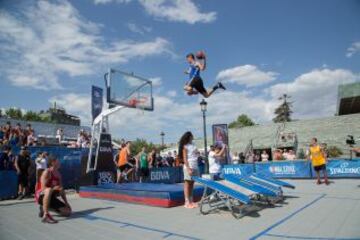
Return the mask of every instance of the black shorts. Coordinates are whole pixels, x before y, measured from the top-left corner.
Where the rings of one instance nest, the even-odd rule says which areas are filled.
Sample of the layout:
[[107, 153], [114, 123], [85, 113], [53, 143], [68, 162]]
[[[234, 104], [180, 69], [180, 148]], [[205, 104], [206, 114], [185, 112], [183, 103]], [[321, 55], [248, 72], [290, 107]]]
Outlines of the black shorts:
[[326, 165], [324, 164], [318, 166], [314, 166], [314, 170], [317, 172], [321, 171], [322, 170], [326, 170]]
[[[54, 194], [54, 192], [51, 196], [49, 208], [57, 212], [59, 212], [61, 208], [66, 207], [65, 203], [58, 198], [58, 194]], [[41, 206], [43, 205], [43, 202], [44, 194], [41, 194], [38, 201]]]
[[200, 93], [203, 94], [207, 93], [207, 91], [204, 86], [203, 81], [201, 78], [202, 77], [197, 76], [195, 77], [190, 81], [189, 86], [195, 89]]
[[18, 184], [22, 185], [24, 187], [28, 186], [28, 181], [29, 183], [28, 178], [29, 178], [28, 174], [26, 174], [20, 173], [18, 176]]
[[125, 164], [118, 167], [118, 168], [121, 172], [126, 171], [134, 167], [132, 166], [134, 165], [132, 165], [128, 163]]
[[139, 171], [139, 176], [144, 177], [148, 177], [149, 175], [149, 168], [140, 168]]

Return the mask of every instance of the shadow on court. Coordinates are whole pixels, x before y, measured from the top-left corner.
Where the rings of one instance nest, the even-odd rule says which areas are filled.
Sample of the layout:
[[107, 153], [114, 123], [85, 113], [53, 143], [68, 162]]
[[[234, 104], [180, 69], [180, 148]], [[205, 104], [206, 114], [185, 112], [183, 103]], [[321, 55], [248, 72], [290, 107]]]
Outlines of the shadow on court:
[[113, 207], [104, 207], [102, 208], [94, 208], [81, 211], [77, 211], [73, 212], [71, 216], [70, 217], [59, 220], [60, 221], [64, 221], [74, 219], [82, 218], [92, 214], [96, 212], [111, 209], [115, 208]]

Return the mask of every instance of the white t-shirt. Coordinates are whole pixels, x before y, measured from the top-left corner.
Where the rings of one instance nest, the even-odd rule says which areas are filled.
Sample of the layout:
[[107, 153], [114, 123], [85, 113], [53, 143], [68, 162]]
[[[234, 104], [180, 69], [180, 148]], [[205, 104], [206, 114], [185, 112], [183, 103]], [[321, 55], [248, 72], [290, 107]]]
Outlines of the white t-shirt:
[[[198, 156], [197, 151], [198, 153], [196, 146], [192, 144], [188, 144], [183, 147], [185, 148], [187, 152], [187, 157], [186, 155], [189, 165], [189, 167], [192, 169], [198, 169]], [[184, 167], [185, 168], [186, 168], [185, 164]]]
[[214, 151], [210, 151], [208, 156], [209, 164], [209, 173], [221, 173], [221, 166], [219, 162], [220, 158], [215, 157], [215, 153]]
[[265, 153], [261, 154], [261, 159], [264, 163], [265, 162], [269, 160], [269, 155], [267, 153], [263, 154]]
[[[36, 169], [46, 169], [47, 167], [47, 159], [42, 157], [40, 158], [37, 158], [35, 161], [36, 165]], [[40, 159], [40, 161], [38, 160]]]
[[296, 155], [294, 154], [287, 154], [286, 159], [287, 160], [295, 160], [296, 159]]

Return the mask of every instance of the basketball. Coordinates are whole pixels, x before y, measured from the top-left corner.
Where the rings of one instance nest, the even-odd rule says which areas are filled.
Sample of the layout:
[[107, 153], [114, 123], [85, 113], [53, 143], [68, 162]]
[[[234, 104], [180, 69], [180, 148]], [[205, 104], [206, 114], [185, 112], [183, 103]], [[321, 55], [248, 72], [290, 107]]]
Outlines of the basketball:
[[199, 59], [204, 59], [205, 57], [205, 52], [201, 50], [196, 53], [196, 58]]

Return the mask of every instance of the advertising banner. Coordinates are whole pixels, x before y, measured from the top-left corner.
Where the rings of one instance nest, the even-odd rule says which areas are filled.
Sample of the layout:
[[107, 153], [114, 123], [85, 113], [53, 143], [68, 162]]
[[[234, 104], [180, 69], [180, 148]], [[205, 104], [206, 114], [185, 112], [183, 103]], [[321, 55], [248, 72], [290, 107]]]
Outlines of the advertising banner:
[[252, 164], [239, 164], [235, 165], [225, 165], [222, 170], [224, 175], [230, 175], [228, 174], [235, 175], [246, 176], [252, 174], [254, 171], [254, 165]]
[[93, 120], [101, 113], [103, 105], [103, 89], [99, 87], [95, 86], [92, 86], [91, 99], [92, 112], [92, 116]]
[[151, 168], [150, 170], [149, 177], [145, 180], [146, 182], [157, 183], [165, 183], [170, 184], [182, 182], [181, 171], [182, 173], [182, 167], [164, 167], [162, 168]]
[[[229, 144], [228, 128], [227, 124], [215, 124], [212, 126], [213, 138], [213, 143], [214, 145], [218, 144], [222, 145], [223, 144], [227, 144], [225, 145], [229, 146]], [[226, 162], [222, 163], [225, 164], [231, 164], [231, 160], [230, 156], [229, 147], [228, 150], [226, 154]]]
[[113, 151], [112, 144], [111, 135], [107, 133], [101, 133], [100, 138], [100, 143], [97, 152], [98, 159], [96, 168], [98, 172], [111, 172], [115, 170], [116, 168], [115, 164], [113, 160], [114, 156], [113, 155]]
[[280, 162], [276, 162], [258, 163], [255, 164], [256, 173], [266, 176], [277, 178], [307, 178], [311, 177], [310, 166], [310, 162], [308, 161], [284, 161]]
[[[342, 160], [329, 160], [326, 166], [328, 175], [330, 178], [343, 177], [352, 177], [359, 178], [360, 176], [360, 160], [344, 160], [340, 159]], [[313, 168], [312, 169], [312, 176], [315, 178], [316, 174]]]

